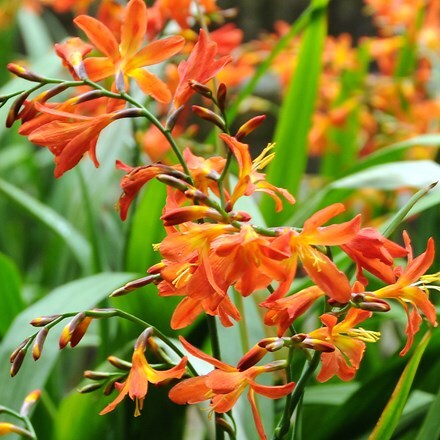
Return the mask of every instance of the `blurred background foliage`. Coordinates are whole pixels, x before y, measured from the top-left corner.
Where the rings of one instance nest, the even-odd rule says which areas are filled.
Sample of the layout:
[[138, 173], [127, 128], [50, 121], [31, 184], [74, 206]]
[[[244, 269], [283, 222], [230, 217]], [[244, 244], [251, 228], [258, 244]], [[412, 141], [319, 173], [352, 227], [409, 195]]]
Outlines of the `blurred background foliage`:
[[[147, 127], [134, 127], [126, 121], [119, 121], [104, 130], [97, 146], [102, 165], [97, 171], [87, 159], [61, 179], [54, 180], [51, 153], [34, 146], [18, 135], [16, 126], [9, 130], [0, 125], [0, 403], [17, 409], [28, 391], [42, 387], [42, 398], [32, 419], [40, 439], [64, 440], [89, 439], [212, 439], [212, 428], [204, 426], [205, 414], [169, 403], [165, 390], [151, 388], [141, 417], [133, 419], [131, 401], [122, 406], [109, 417], [97, 416], [109, 398], [96, 393], [81, 396], [75, 392], [84, 370], [102, 364], [117, 346], [118, 356], [129, 356], [133, 340], [141, 330], [123, 322], [96, 323], [74, 353], [57, 351], [57, 329], [48, 337], [42, 359], [35, 366], [29, 357], [17, 377], [9, 380], [9, 354], [31, 331], [28, 321], [37, 316], [66, 311], [79, 311], [96, 305], [117, 307], [135, 314], [170, 335], [169, 320], [176, 302], [171, 298], [160, 298], [151, 286], [128, 296], [108, 300], [107, 295], [122, 284], [145, 273], [146, 269], [160, 259], [151, 246], [165, 236], [159, 218], [166, 190], [158, 181], [145, 188], [126, 222], [121, 222], [114, 206], [119, 194], [120, 173], [113, 168], [116, 158], [130, 162], [142, 155], [132, 133]], [[438, 156], [440, 111], [434, 105], [426, 109], [422, 126], [421, 114], [410, 110], [422, 102], [438, 102], [440, 86], [440, 53], [438, 45], [430, 53], [409, 41], [399, 47], [393, 71], [387, 72], [361, 37], [379, 35], [363, 1], [333, 0], [327, 10], [325, 1], [312, 1], [313, 12], [298, 18], [311, 2], [291, 0], [218, 0], [220, 6], [239, 10], [234, 22], [244, 31], [244, 42], [260, 57], [244, 81], [236, 80], [231, 95], [231, 120], [237, 117], [236, 125], [255, 114], [268, 113], [268, 123], [250, 139], [256, 151], [275, 138], [278, 154], [268, 173], [271, 183], [291, 189], [297, 196], [297, 204], [275, 216], [270, 200], [248, 201], [245, 207], [261, 223], [299, 225], [314, 211], [339, 200], [348, 206], [347, 217], [362, 211], [366, 223], [383, 228], [416, 191], [440, 179]], [[335, 380], [322, 385], [312, 384], [304, 398], [301, 433], [297, 439], [367, 439], [387, 402], [408, 360], [397, 355], [401, 346], [405, 315], [393, 310], [393, 320], [374, 322], [384, 335], [379, 345], [369, 347], [355, 382], [345, 383]], [[0, 96], [22, 88], [24, 81], [11, 78], [5, 67], [8, 61], [24, 60], [35, 71], [48, 76], [62, 76], [61, 63], [52, 50], [53, 44], [74, 33], [71, 12], [59, 14], [46, 6], [37, 13], [19, 1], [0, 1]], [[435, 331], [420, 363], [409, 398], [392, 438], [429, 440], [439, 437], [440, 335]], [[393, 236], [399, 242], [402, 229], [410, 230], [416, 255], [423, 251], [430, 235], [440, 242], [440, 192], [436, 187], [413, 208]], [[255, 438], [251, 416], [244, 406], [238, 408], [238, 421], [249, 439]], [[203, 344], [206, 333], [205, 322], [199, 321], [184, 332], [194, 343]], [[252, 343], [265, 335], [257, 319], [247, 320]], [[240, 348], [229, 342], [224, 348], [226, 361], [235, 362], [240, 356]], [[194, 147], [208, 152], [211, 137], [203, 130]], [[384, 106], [397, 96], [403, 115], [388, 111]], [[429, 76], [421, 93], [419, 74], [429, 59]], [[221, 333], [224, 341], [239, 341], [236, 328]], [[257, 316], [255, 304], [250, 298], [246, 305], [251, 316]], [[263, 411], [267, 428], [274, 422], [269, 411]], [[0, 120], [5, 121], [9, 105], [0, 109]], [[343, 33], [351, 34], [352, 42], [344, 43]], [[406, 27], [398, 30], [403, 39], [408, 36]], [[263, 33], [263, 44], [251, 43]], [[305, 360], [298, 358], [298, 373]], [[261, 61], [273, 55], [266, 67]], [[337, 54], [336, 46], [343, 52], [335, 62]], [[374, 107], [374, 98], [383, 100]], [[373, 135], [368, 123], [375, 124]], [[298, 325], [306, 329], [307, 321]]]

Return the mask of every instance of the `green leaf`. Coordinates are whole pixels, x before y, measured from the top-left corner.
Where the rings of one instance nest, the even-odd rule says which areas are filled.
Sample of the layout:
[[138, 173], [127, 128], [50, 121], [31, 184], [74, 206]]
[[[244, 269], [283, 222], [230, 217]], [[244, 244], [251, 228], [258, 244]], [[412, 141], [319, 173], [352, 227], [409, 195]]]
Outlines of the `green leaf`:
[[320, 1], [314, 1], [292, 25], [287, 33], [280, 38], [269, 55], [262, 63], [258, 65], [254, 74], [252, 77], [244, 86], [240, 91], [237, 97], [227, 111], [227, 118], [230, 123], [235, 120], [241, 103], [243, 102], [245, 98], [252, 94], [260, 80], [270, 68], [276, 58], [282, 50], [286, 48], [290, 41], [304, 29], [309, 25], [310, 21], [318, 10], [326, 7], [329, 0], [322, 0]]
[[423, 354], [430, 340], [431, 333], [428, 331], [423, 338], [404, 370], [391, 397], [388, 402], [375, 428], [371, 434], [368, 440], [386, 440], [391, 439], [393, 433], [398, 423], [411, 389], [412, 384]]
[[406, 187], [422, 188], [440, 180], [440, 166], [433, 161], [423, 160], [418, 161], [408, 161], [379, 165], [367, 169], [343, 178], [330, 184], [330, 188], [362, 188], [366, 187], [390, 190]]
[[440, 425], [439, 421], [440, 405], [440, 388], [435, 399], [432, 403], [421, 428], [417, 435], [416, 440], [429, 440], [437, 438], [440, 438]]
[[348, 383], [322, 384], [315, 386], [306, 387], [304, 397], [304, 405], [342, 405], [353, 393], [359, 389], [360, 384], [353, 382]]
[[[318, 8], [313, 11], [309, 24], [304, 33], [295, 69], [279, 117], [275, 133], [276, 155], [268, 170], [267, 180], [273, 184], [288, 189], [293, 195], [297, 194], [306, 167], [307, 159], [308, 135], [312, 120], [322, 67], [321, 58], [325, 40], [327, 27], [326, 8]], [[281, 213], [275, 214], [273, 202], [266, 197], [262, 202], [263, 213], [269, 225], [282, 222], [288, 218], [293, 211], [293, 207], [285, 205], [284, 209]], [[322, 0], [312, 0], [312, 6], [322, 5]]]
[[2, 193], [15, 203], [23, 208], [40, 222], [44, 224], [63, 239], [76, 258], [80, 266], [84, 269], [86, 273], [90, 272], [91, 262], [91, 247], [88, 241], [64, 218], [47, 206], [29, 195], [19, 188], [1, 179], [0, 180], [0, 193]]
[[0, 336], [4, 336], [8, 328], [14, 319], [25, 307], [25, 303], [21, 295], [21, 281], [19, 272], [12, 260], [6, 256], [0, 253], [0, 308], [1, 312], [0, 327]]
[[20, 26], [21, 34], [26, 48], [27, 56], [31, 58], [31, 60], [37, 60], [46, 55], [52, 49], [53, 43], [48, 32], [47, 31], [48, 29], [45, 25], [40, 15], [27, 8], [20, 8], [18, 15], [18, 22]]
[[4, 405], [13, 408], [19, 408], [24, 397], [32, 390], [44, 387], [50, 373], [60, 352], [57, 341], [61, 329], [57, 328], [51, 331], [45, 343], [43, 354], [36, 366], [29, 352], [20, 371], [14, 379], [9, 378], [9, 357], [12, 351], [29, 335], [35, 332], [35, 329], [29, 326], [29, 322], [34, 318], [45, 315], [79, 311], [88, 309], [94, 306], [105, 298], [114, 290], [139, 275], [128, 273], [104, 273], [75, 281], [55, 289], [42, 299], [21, 313], [14, 321], [0, 347], [0, 382], [2, 386], [0, 390], [0, 402]]
[[359, 160], [349, 171], [350, 174], [380, 164], [402, 160], [406, 150], [415, 146], [422, 146], [436, 148], [440, 146], [440, 134], [427, 134], [414, 137], [410, 139], [400, 142], [391, 145], [380, 149], [377, 151]]
[[153, 250], [152, 244], [160, 242], [163, 238], [165, 234], [164, 228], [162, 223], [159, 219], [162, 214], [162, 210], [165, 202], [166, 186], [154, 179], [146, 186], [134, 213], [132, 206], [129, 215], [133, 216], [131, 227], [131, 231], [129, 239], [126, 260], [127, 269], [131, 271], [143, 272], [159, 258], [159, 254]]

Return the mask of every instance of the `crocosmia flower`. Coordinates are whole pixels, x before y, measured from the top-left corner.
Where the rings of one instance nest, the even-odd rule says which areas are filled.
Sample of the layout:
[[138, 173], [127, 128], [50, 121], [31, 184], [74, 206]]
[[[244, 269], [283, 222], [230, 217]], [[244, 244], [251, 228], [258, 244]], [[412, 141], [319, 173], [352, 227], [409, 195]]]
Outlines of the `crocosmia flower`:
[[[406, 345], [400, 353], [401, 356], [405, 355], [408, 351], [413, 343], [414, 335], [418, 332], [422, 319], [419, 311], [421, 311], [432, 325], [437, 326], [435, 306], [429, 300], [427, 293], [427, 289], [424, 283], [423, 276], [432, 264], [434, 260], [435, 249], [433, 239], [429, 238], [426, 251], [417, 257], [413, 259], [408, 235], [405, 232], [404, 236], [408, 253], [408, 264], [398, 278], [397, 282], [372, 292], [373, 295], [382, 299], [396, 299], [401, 303], [408, 317], [408, 321], [406, 329], [406, 333], [408, 337]], [[440, 277], [437, 275], [437, 282]]]
[[336, 316], [329, 314], [325, 314], [321, 316], [321, 320], [324, 326], [309, 333], [303, 343], [307, 348], [321, 347], [321, 342], [330, 343], [336, 348], [333, 352], [322, 352], [321, 357], [322, 367], [317, 377], [318, 381], [324, 382], [336, 375], [343, 381], [348, 381], [352, 379], [360, 365], [366, 347], [365, 342], [376, 342], [381, 334], [359, 328], [353, 328], [358, 324], [363, 321], [372, 316], [372, 312], [351, 308], [344, 319], [339, 324]]
[[187, 357], [183, 357], [179, 364], [168, 370], [156, 370], [152, 368], [146, 359], [144, 353], [147, 346], [150, 328], [141, 334], [136, 342], [134, 352], [132, 358], [132, 366], [125, 383], [116, 383], [115, 385], [119, 393], [115, 400], [105, 407], [100, 413], [102, 415], [112, 411], [124, 398], [127, 394], [136, 403], [135, 412], [135, 416], [139, 416], [143, 405], [143, 402], [147, 393], [149, 383], [158, 384], [174, 379], [180, 379], [184, 374], [187, 361]]
[[278, 399], [292, 392], [295, 384], [291, 382], [280, 386], [269, 386], [261, 385], [255, 382], [255, 378], [262, 373], [274, 371], [284, 368], [286, 362], [274, 362], [261, 366], [247, 366], [242, 370], [222, 362], [202, 352], [187, 342], [184, 338], [180, 337], [182, 344], [189, 353], [214, 366], [214, 370], [205, 375], [184, 380], [170, 389], [169, 398], [177, 404], [194, 404], [210, 399], [210, 408], [217, 413], [224, 413], [230, 411], [242, 393], [248, 388], [248, 397], [260, 439], [266, 439], [261, 419], [255, 402], [255, 392], [271, 399]]
[[91, 57], [84, 60], [85, 70], [90, 79], [98, 81], [108, 77], [114, 76], [117, 91], [125, 91], [128, 87], [128, 77], [133, 78], [145, 94], [151, 95], [157, 101], [165, 103], [171, 101], [171, 93], [166, 85], [156, 76], [142, 67], [160, 63], [173, 56], [181, 50], [184, 44], [184, 39], [180, 36], [174, 36], [155, 41], [141, 49], [142, 43], [145, 37], [147, 28], [147, 8], [143, 0], [131, 0], [127, 5], [125, 15], [121, 27], [121, 40], [119, 44], [112, 32], [103, 24], [94, 18], [86, 15], [81, 15], [74, 20], [75, 24], [84, 32], [97, 49], [103, 53], [106, 57]]

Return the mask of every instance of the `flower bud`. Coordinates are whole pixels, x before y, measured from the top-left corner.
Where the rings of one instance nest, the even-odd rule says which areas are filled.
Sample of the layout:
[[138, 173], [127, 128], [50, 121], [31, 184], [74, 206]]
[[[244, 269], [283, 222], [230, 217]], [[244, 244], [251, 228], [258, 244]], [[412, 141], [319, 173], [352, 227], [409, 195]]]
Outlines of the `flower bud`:
[[117, 289], [110, 294], [109, 297], [117, 297], [125, 295], [134, 290], [136, 290], [147, 285], [155, 282], [159, 280], [160, 276], [159, 274], [153, 274], [155, 275], [150, 275], [127, 283], [123, 286]]
[[128, 371], [131, 369], [132, 365], [132, 363], [121, 359], [116, 357], [117, 356], [109, 356], [107, 359], [108, 362], [116, 368], [122, 370]]
[[352, 295], [351, 303], [355, 307], [359, 308], [363, 310], [374, 312], [388, 312], [392, 307], [383, 299], [379, 298], [374, 295], [367, 292], [368, 293], [356, 293]]
[[5, 124], [7, 128], [11, 127], [15, 121], [19, 119], [19, 114], [22, 106], [30, 94], [30, 91], [26, 91], [21, 94], [18, 97], [13, 103], [10, 108], [6, 119], [6, 123]]
[[31, 409], [38, 401], [41, 395], [41, 390], [37, 389], [28, 394], [24, 400], [20, 410], [20, 415], [24, 416], [28, 415]]
[[322, 352], [333, 352], [335, 351], [335, 347], [330, 343], [317, 339], [307, 337], [302, 341], [301, 345], [305, 348], [307, 348]]
[[141, 333], [138, 338], [135, 344], [134, 349], [137, 350], [141, 348], [144, 352], [146, 348], [148, 343], [148, 339], [152, 336], [153, 336], [154, 331], [153, 327], [149, 327]]
[[234, 221], [245, 222], [247, 222], [251, 220], [252, 218], [249, 214], [243, 211], [231, 211], [233, 212], [229, 212], [229, 218]]
[[[164, 222], [164, 226], [171, 226], [183, 223], [185, 222], [198, 220], [204, 218], [209, 218], [220, 222], [224, 218], [215, 209], [205, 206], [196, 205], [194, 206], [188, 206], [174, 209], [169, 211], [160, 218]], [[190, 189], [184, 193], [186, 194]]]
[[32, 355], [35, 361], [36, 361], [40, 358], [44, 343], [48, 334], [49, 330], [47, 327], [43, 327], [38, 333], [35, 339], [35, 341], [32, 350]]
[[173, 111], [168, 117], [165, 125], [165, 129], [168, 131], [172, 131], [176, 124], [178, 119], [184, 108], [184, 106], [182, 105]]
[[249, 350], [238, 362], [237, 367], [239, 371], [243, 371], [253, 366], [257, 363], [267, 354], [267, 350], [263, 347], [257, 344]]
[[195, 105], [193, 105], [192, 108], [193, 112], [198, 116], [203, 119], [208, 121], [219, 127], [222, 131], [225, 131], [225, 121], [218, 115], [211, 110], [207, 109], [207, 108]]
[[112, 375], [112, 373], [106, 372], [94, 371], [90, 370], [86, 370], [83, 374], [84, 378], [85, 378], [98, 381], [101, 380], [107, 379], [108, 377]]
[[13, 363], [15, 359], [18, 355], [21, 350], [28, 344], [30, 338], [26, 338], [25, 340], [21, 342], [17, 348], [11, 353], [10, 358], [10, 362]]
[[187, 183], [180, 179], [164, 174], [160, 174], [156, 176], [157, 180], [167, 185], [175, 188], [183, 192], [184, 192], [189, 188]]
[[248, 121], [240, 127], [235, 136], [235, 138], [239, 141], [241, 140], [248, 135], [264, 122], [265, 118], [266, 120], [266, 115], [261, 115], [253, 118]]
[[93, 100], [99, 98], [103, 96], [103, 92], [100, 90], [93, 90], [82, 94], [74, 98], [75, 104], [77, 104]]
[[227, 88], [225, 84], [224, 83], [220, 83], [217, 90], [217, 103], [219, 108], [222, 112], [223, 114], [225, 111], [225, 105], [227, 94]]
[[94, 383], [88, 384], [80, 388], [77, 388], [77, 391], [82, 394], [85, 394], [90, 393], [99, 389], [104, 385], [101, 383], [96, 382]]
[[63, 330], [59, 340], [59, 346], [62, 350], [69, 342], [72, 348], [76, 346], [80, 342], [92, 320], [92, 318], [86, 316], [84, 312], [79, 312], [72, 320]]
[[35, 439], [35, 437], [31, 432], [11, 423], [5, 422], [0, 422], [0, 436], [2, 436], [11, 433], [15, 433], [20, 435], [20, 436], [32, 439]]
[[7, 69], [12, 73], [17, 76], [30, 81], [35, 82], [45, 82], [44, 78], [31, 71], [25, 67], [15, 63], [10, 63], [7, 65]]
[[201, 83], [194, 80], [189, 80], [188, 83], [191, 88], [197, 93], [207, 98], [212, 99], [212, 93], [211, 89], [207, 86]]
[[37, 327], [41, 327], [51, 323], [60, 317], [62, 315], [56, 314], [58, 315], [48, 315], [36, 318], [33, 319], [30, 323], [32, 326]]
[[11, 377], [13, 377], [17, 374], [20, 369], [26, 354], [26, 350], [19, 350], [15, 355], [13, 359], [12, 364], [10, 369], [10, 373]]

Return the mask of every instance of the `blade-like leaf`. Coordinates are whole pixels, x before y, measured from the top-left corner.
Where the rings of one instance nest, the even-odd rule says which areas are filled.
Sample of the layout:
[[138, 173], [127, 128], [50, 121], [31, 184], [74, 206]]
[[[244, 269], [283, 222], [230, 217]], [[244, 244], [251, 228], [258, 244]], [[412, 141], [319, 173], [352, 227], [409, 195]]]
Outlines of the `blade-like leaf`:
[[[319, 8], [314, 10], [308, 26], [304, 33], [295, 70], [292, 77], [288, 91], [281, 109], [275, 133], [276, 155], [268, 170], [268, 181], [278, 186], [287, 188], [292, 194], [296, 195], [306, 167], [307, 159], [308, 133], [311, 126], [313, 113], [318, 90], [319, 82], [322, 66], [321, 58], [327, 29], [326, 16], [326, 8]], [[290, 206], [285, 206], [283, 212], [274, 215], [273, 202], [264, 197], [262, 206], [266, 221], [270, 225], [287, 219], [294, 209]], [[312, 5], [322, 5], [322, 0], [313, 0]]]
[[91, 265], [91, 247], [88, 241], [65, 219], [46, 205], [35, 199], [17, 187], [1, 179], [0, 180], [0, 193], [2, 193], [18, 205], [25, 209], [28, 213], [32, 215], [39, 221], [47, 226], [64, 240], [66, 244], [71, 250], [80, 265], [85, 271], [85, 273], [89, 273]]
[[416, 373], [423, 354], [430, 340], [431, 333], [427, 332], [421, 341], [404, 370], [391, 397], [382, 414], [375, 428], [371, 434], [368, 440], [386, 440], [390, 439], [398, 423], [408, 397]]
[[0, 381], [2, 385], [0, 389], [0, 402], [4, 405], [13, 408], [19, 408], [24, 397], [32, 390], [43, 387], [59, 354], [57, 339], [61, 330], [56, 328], [50, 332], [45, 344], [42, 356], [39, 362], [35, 365], [29, 352], [18, 375], [12, 380], [9, 376], [9, 357], [12, 351], [29, 335], [36, 331], [28, 324], [32, 319], [43, 315], [47, 315], [85, 310], [94, 306], [105, 298], [115, 289], [132, 279], [140, 276], [138, 274], [124, 273], [103, 273], [98, 275], [85, 278], [69, 283], [54, 290], [45, 297], [24, 311], [15, 319], [3, 341], [0, 347]]
[[438, 438], [440, 438], [440, 425], [439, 421], [440, 405], [440, 388], [435, 399], [432, 403], [421, 428], [415, 440], [428, 440]]
[[0, 325], [0, 336], [4, 336], [9, 326], [17, 315], [25, 308], [25, 303], [21, 295], [21, 281], [19, 272], [12, 260], [0, 253], [0, 308], [1, 312]]

